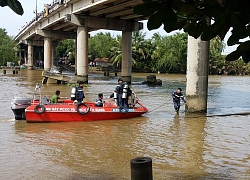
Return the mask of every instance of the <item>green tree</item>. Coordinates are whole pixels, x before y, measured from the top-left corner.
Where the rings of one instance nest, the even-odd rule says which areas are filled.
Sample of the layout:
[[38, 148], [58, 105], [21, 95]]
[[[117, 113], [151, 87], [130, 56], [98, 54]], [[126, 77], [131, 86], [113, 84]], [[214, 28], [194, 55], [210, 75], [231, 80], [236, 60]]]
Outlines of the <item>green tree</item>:
[[122, 38], [121, 35], [117, 35], [116, 39], [115, 37], [115, 42], [112, 47], [111, 47], [109, 51], [110, 53], [110, 60], [112, 64], [113, 65], [117, 67], [119, 69], [121, 68], [122, 58], [122, 49], [121, 45], [122, 41], [121, 43]]
[[153, 35], [153, 41], [155, 45], [156, 43], [156, 49], [154, 53], [153, 54], [158, 60], [158, 70], [161, 72], [170, 72], [185, 73], [186, 71], [187, 48], [187, 34], [185, 33], [178, 33], [171, 36], [168, 36], [162, 37], [158, 34]]
[[0, 65], [5, 66], [6, 66], [7, 62], [12, 62], [16, 64], [17, 64], [18, 60], [18, 56], [17, 58], [16, 53], [18, 49], [18, 47], [15, 41], [11, 39], [12, 38], [8, 36], [6, 30], [1, 28], [0, 29]]
[[145, 39], [146, 33], [144, 33], [141, 31], [134, 31], [132, 35], [132, 56], [134, 61], [133, 66], [133, 70], [139, 70], [141, 71], [142, 69], [147, 72], [152, 71], [152, 59], [151, 55], [152, 55], [153, 46], [151, 42], [151, 40], [147, 40]]
[[0, 0], [0, 6], [2, 7], [9, 6], [13, 11], [19, 15], [22, 15], [24, 12], [22, 6], [20, 2], [16, 0]]
[[225, 44], [221, 41], [220, 37], [217, 36], [211, 40], [210, 43], [209, 61], [209, 73], [212, 74], [220, 74], [222, 73], [222, 69], [225, 65], [225, 56], [224, 56], [221, 54], [225, 47]]
[[[117, 35], [117, 37], [116, 37], [114, 42], [115, 42], [113, 47], [111, 47], [109, 51], [110, 51], [110, 60], [112, 64], [113, 65], [117, 67], [119, 69], [121, 68], [122, 62], [122, 39], [121, 35]], [[133, 47], [132, 47], [132, 68], [136, 63], [136, 62], [134, 58], [133, 57], [135, 57], [136, 56], [134, 51], [135, 51]]]
[[75, 52], [75, 40], [71, 39], [68, 39], [61, 41], [59, 45], [58, 45], [56, 49], [56, 53], [58, 57], [63, 57], [67, 55], [68, 55], [69, 52]]
[[89, 54], [91, 58], [90, 60], [92, 61], [96, 58], [109, 58], [110, 56], [110, 50], [112, 47], [116, 47], [117, 45], [116, 39], [113, 37], [112, 37], [110, 33], [103, 33], [101, 32], [92, 37], [90, 37], [89, 42]]
[[[177, 30], [184, 29], [184, 31], [195, 38], [201, 37], [201, 39], [206, 41], [210, 40], [218, 35], [223, 40], [228, 31], [232, 31], [227, 43], [228, 46], [239, 45], [235, 51], [229, 54], [225, 59], [229, 61], [240, 59], [240, 55], [245, 62], [250, 62], [250, 40], [246, 39], [250, 34], [250, 13], [249, 9], [250, 5], [250, 0], [178, 0], [144, 0], [142, 4], [135, 7], [133, 12], [144, 16], [149, 17], [147, 24], [148, 30], [156, 29], [163, 25], [166, 32], [170, 32]], [[211, 19], [211, 23], [207, 22]]]

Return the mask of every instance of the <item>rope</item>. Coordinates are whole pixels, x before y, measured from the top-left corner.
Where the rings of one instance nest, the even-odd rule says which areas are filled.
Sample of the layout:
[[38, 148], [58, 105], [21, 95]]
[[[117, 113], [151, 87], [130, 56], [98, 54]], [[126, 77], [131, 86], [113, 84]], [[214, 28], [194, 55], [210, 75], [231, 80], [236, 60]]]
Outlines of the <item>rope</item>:
[[156, 110], [157, 109], [158, 109], [164, 105], [168, 103], [166, 102], [162, 104], [156, 108], [147, 112], [148, 113], [149, 113]]

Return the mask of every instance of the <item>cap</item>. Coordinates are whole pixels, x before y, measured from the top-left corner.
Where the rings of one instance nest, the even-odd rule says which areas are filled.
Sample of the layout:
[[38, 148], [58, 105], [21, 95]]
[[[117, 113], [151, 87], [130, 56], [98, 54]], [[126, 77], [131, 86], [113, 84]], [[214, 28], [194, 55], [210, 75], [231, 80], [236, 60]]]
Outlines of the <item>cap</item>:
[[79, 84], [84, 84], [83, 81], [80, 81]]

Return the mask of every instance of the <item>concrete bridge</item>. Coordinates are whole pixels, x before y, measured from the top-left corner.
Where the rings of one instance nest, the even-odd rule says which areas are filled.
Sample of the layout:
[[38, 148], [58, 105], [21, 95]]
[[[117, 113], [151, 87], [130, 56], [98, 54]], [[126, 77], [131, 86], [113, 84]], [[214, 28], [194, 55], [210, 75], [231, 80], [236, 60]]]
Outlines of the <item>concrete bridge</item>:
[[[87, 83], [88, 81], [88, 33], [95, 30], [102, 29], [122, 31], [122, 64], [121, 75], [126, 82], [131, 82], [132, 62], [132, 32], [140, 30], [143, 28], [143, 24], [139, 22], [148, 18], [140, 15], [134, 14], [132, 9], [137, 5], [143, 3], [142, 0], [56, 0], [52, 3], [47, 5], [43, 12], [36, 14], [36, 17], [32, 19], [32, 21], [24, 26], [15, 38], [23, 48], [28, 49], [24, 56], [25, 61], [29, 68], [32, 68], [34, 63], [34, 53], [38, 53], [39, 60], [43, 55], [44, 63], [44, 70], [49, 71], [52, 66], [55, 48], [62, 39], [76, 39], [76, 69], [77, 79]], [[187, 85], [186, 90], [187, 100], [187, 109], [191, 112], [205, 112], [207, 107], [208, 69], [209, 42], [200, 41], [200, 39], [196, 40], [189, 36], [188, 43], [187, 72]]]
[[32, 19], [32, 21], [23, 27], [15, 38], [23, 48], [27, 49], [27, 53], [23, 55], [29, 68], [32, 68], [34, 63], [34, 53], [38, 53], [39, 59], [43, 56], [44, 62], [44, 70], [49, 71], [52, 65], [55, 48], [62, 39], [76, 39], [76, 73], [78, 79], [87, 83], [88, 81], [88, 33], [100, 29], [122, 31], [122, 48], [123, 52], [122, 59], [122, 67], [121, 74], [124, 79], [129, 82], [131, 81], [131, 71], [132, 53], [131, 49], [132, 45], [132, 32], [140, 30], [143, 28], [143, 23], [138, 22], [147, 18], [133, 13], [133, 7], [143, 2], [140, 0], [59, 0], [45, 6], [44, 12], [37, 13], [36, 17]]

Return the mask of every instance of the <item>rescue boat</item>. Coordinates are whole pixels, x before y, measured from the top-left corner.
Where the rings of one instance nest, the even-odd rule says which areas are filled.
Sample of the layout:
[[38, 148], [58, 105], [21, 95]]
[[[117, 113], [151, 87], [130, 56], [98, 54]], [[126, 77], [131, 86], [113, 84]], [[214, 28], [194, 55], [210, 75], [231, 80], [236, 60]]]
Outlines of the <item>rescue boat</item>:
[[89, 121], [112, 120], [127, 119], [136, 117], [140, 116], [149, 110], [144, 106], [138, 101], [137, 101], [135, 106], [126, 108], [124, 107], [118, 107], [114, 101], [108, 101], [104, 102], [103, 107], [99, 107], [95, 106], [95, 102], [90, 102], [78, 103], [71, 100], [65, 100], [58, 103], [54, 103], [42, 104], [35, 100], [25, 110], [25, 116], [27, 122], [72, 122]]
[[138, 98], [133, 94], [128, 107], [124, 107], [118, 106], [114, 99], [109, 99], [104, 102], [102, 107], [96, 106], [95, 102], [87, 102], [79, 103], [74, 100], [74, 98], [63, 100], [56, 103], [50, 103], [46, 97], [31, 100], [26, 98], [13, 98], [11, 108], [15, 115], [15, 120], [25, 120], [29, 123], [42, 122], [72, 122], [91, 121], [112, 120], [127, 119], [141, 116], [143, 114], [148, 112], [148, 110], [145, 106], [140, 103]]

